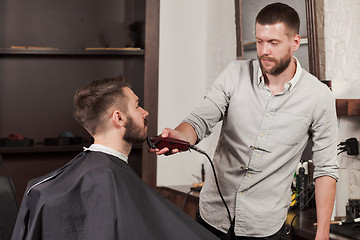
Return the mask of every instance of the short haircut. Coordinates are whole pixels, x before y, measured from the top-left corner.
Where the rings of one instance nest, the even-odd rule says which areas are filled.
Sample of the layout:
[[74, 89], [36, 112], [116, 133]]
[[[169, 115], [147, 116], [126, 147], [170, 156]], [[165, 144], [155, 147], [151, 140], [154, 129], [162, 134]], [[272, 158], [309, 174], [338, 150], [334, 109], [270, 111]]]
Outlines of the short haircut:
[[288, 5], [278, 2], [276, 3], [270, 4], [264, 7], [258, 14], [255, 22], [262, 25], [270, 25], [280, 23], [284, 23], [287, 28], [287, 29], [291, 31], [286, 33], [289, 37], [293, 34], [299, 34], [300, 26], [300, 19], [298, 14], [295, 9], [294, 9]]
[[119, 107], [121, 111], [127, 111], [127, 100], [123, 90], [124, 87], [131, 87], [129, 81], [121, 75], [113, 78], [105, 78], [93, 81], [77, 91], [74, 97], [74, 117], [92, 136], [106, 127], [106, 123], [105, 118], [111, 113], [107, 112], [114, 106]]

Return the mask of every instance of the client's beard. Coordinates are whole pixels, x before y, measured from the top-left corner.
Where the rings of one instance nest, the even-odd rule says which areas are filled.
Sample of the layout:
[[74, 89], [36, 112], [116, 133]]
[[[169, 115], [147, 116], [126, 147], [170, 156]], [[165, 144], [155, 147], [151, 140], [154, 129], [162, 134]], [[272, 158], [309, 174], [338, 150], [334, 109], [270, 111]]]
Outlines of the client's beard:
[[124, 140], [129, 143], [140, 143], [145, 141], [147, 137], [147, 134], [145, 126], [149, 125], [148, 124], [148, 118], [144, 119], [144, 127], [136, 125], [132, 117], [129, 116], [126, 124], [125, 127], [126, 128], [124, 136]]

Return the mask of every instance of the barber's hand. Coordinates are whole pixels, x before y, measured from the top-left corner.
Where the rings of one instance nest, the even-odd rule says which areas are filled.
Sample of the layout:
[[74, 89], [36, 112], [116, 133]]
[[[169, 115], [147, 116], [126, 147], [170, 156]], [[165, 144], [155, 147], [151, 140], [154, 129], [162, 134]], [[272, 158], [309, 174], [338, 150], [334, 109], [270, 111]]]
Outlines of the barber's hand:
[[[165, 128], [162, 132], [161, 136], [165, 138], [168, 137], [174, 138], [176, 139], [185, 140], [185, 139], [179, 131], [168, 128]], [[169, 148], [166, 147], [162, 149], [150, 149], [150, 152], [154, 152], [158, 155], [162, 155], [162, 154], [166, 155], [170, 155], [176, 153], [180, 152], [179, 151], [178, 149], [172, 149], [170, 152]]]

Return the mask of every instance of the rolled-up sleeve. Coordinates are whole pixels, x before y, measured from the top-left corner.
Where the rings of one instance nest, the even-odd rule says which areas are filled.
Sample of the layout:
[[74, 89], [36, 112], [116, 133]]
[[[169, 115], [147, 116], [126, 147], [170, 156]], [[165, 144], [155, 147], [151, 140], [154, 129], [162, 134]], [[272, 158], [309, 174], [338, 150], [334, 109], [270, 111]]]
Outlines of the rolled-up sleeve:
[[338, 178], [338, 173], [337, 150], [337, 140], [338, 132], [336, 111], [335, 104], [335, 99], [330, 91], [323, 99], [323, 101], [317, 103], [316, 110], [311, 128], [312, 135], [312, 139], [314, 144], [312, 149], [313, 151], [313, 162], [315, 167], [314, 172], [314, 179], [318, 177], [325, 176], [330, 176], [337, 180]]
[[187, 122], [192, 125], [196, 133], [198, 138], [197, 142], [201, 141], [203, 139], [208, 136], [212, 133], [212, 129], [221, 118], [221, 114], [218, 108], [215, 103], [210, 100], [209, 98], [204, 98], [200, 104], [187, 118], [183, 120], [183, 122]]

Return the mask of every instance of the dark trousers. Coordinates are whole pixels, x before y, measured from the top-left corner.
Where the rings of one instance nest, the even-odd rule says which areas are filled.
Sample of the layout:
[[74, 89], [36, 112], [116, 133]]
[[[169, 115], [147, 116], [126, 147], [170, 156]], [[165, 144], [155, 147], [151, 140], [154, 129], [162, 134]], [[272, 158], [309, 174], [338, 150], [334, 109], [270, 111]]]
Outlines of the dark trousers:
[[[236, 236], [236, 240], [286, 240], [287, 238], [287, 231], [285, 225], [285, 223], [282, 228], [279, 231], [272, 235], [267, 237], [259, 237], [261, 238], [255, 237], [248, 237]], [[197, 221], [202, 225], [208, 230], [218, 237], [219, 239], [224, 240], [229, 240], [229, 238], [227, 234], [220, 231], [216, 229], [208, 224], [199, 216], [197, 216]]]

